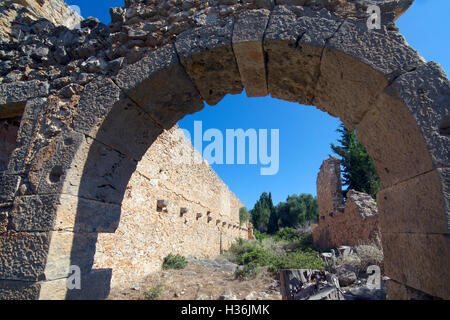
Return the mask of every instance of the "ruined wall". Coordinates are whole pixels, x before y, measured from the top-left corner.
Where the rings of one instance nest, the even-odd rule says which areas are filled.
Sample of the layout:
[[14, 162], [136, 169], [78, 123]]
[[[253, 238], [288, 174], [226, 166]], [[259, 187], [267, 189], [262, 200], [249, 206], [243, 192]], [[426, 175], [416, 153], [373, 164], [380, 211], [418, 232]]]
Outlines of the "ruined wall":
[[337, 158], [331, 157], [323, 162], [317, 180], [317, 194], [319, 209], [319, 220], [318, 224], [313, 231], [313, 241], [315, 246], [323, 250], [332, 247], [338, 247], [342, 245], [356, 245], [377, 240], [377, 236], [380, 234], [378, 216], [378, 208], [376, 202], [367, 194], [353, 190], [349, 190], [347, 194], [347, 200], [344, 205], [342, 193], [340, 162]]
[[30, 23], [31, 22], [43, 18], [47, 19], [56, 25], [62, 25], [71, 28], [79, 24], [82, 18], [79, 14], [74, 11], [62, 0], [4, 0], [0, 5], [0, 39], [4, 38], [5, 39], [10, 38], [13, 34], [19, 36], [20, 27], [16, 28], [18, 24]]
[[[119, 226], [115, 233], [100, 234], [98, 239], [94, 265], [94, 269], [113, 268], [111, 288], [129, 288], [143, 280], [151, 272], [160, 270], [164, 257], [171, 253], [214, 257], [220, 254], [221, 244], [223, 250], [227, 250], [236, 238], [248, 238], [248, 230], [239, 227], [239, 210], [243, 205], [205, 162], [193, 163], [192, 159], [199, 159], [199, 155], [180, 129], [175, 127], [158, 137], [140, 162], [136, 171], [130, 179], [122, 206], [122, 212]], [[168, 200], [168, 206], [162, 210], [157, 208], [157, 200]], [[187, 208], [187, 212], [182, 214], [181, 208]]]
[[341, 171], [339, 158], [331, 157], [324, 161], [321, 167], [318, 175], [316, 184], [318, 197], [319, 219], [323, 220], [329, 213], [338, 211], [344, 209], [344, 202], [342, 190], [341, 177], [340, 175]]

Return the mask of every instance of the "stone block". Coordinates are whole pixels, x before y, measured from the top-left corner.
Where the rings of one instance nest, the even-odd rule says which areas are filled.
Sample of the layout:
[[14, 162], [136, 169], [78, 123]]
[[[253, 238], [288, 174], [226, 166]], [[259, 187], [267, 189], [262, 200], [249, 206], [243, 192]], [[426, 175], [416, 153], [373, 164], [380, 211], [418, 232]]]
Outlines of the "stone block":
[[247, 97], [262, 97], [268, 94], [266, 73], [265, 60], [263, 48], [263, 40], [266, 27], [269, 19], [270, 11], [266, 10], [252, 10], [240, 14], [236, 19], [233, 32], [233, 50], [237, 62], [242, 83], [245, 89]]
[[410, 178], [420, 175], [433, 169], [433, 165], [422, 134], [416, 122], [408, 108], [395, 90], [385, 90], [378, 98], [371, 110], [367, 112], [363, 119], [358, 126], [356, 131], [358, 139], [366, 148], [373, 160], [377, 171], [380, 177], [382, 188], [386, 188], [407, 180]]
[[444, 207], [444, 212], [446, 216], [447, 224], [447, 230], [450, 230], [450, 168], [438, 168], [437, 172], [440, 178], [442, 195]]
[[21, 81], [10, 83], [0, 84], [0, 119], [7, 118], [13, 118], [19, 116], [21, 116], [24, 110], [26, 102], [31, 99], [39, 97], [46, 97], [49, 92], [49, 83], [37, 80], [33, 80], [25, 82]]
[[114, 105], [120, 100], [126, 98], [120, 88], [109, 78], [99, 77], [88, 84], [87, 84], [81, 95], [78, 105], [78, 112], [74, 115], [73, 122], [73, 127], [75, 131], [84, 133], [94, 138], [104, 119], [109, 113]]
[[3, 202], [9, 202], [13, 201], [14, 198], [19, 187], [21, 179], [21, 177], [16, 175], [9, 175], [4, 173], [0, 173], [0, 203]]
[[387, 296], [387, 300], [433, 300], [433, 297], [422, 292], [406, 286], [391, 279], [386, 282]]
[[38, 194], [54, 194], [65, 193], [108, 203], [120, 203], [130, 177], [136, 168], [137, 162], [115, 150], [90, 138], [86, 138], [84, 134], [73, 132], [65, 132], [50, 149], [46, 158], [40, 157], [32, 167], [29, 181], [36, 181], [34, 187]]
[[16, 198], [9, 213], [9, 217], [11, 224], [11, 229], [20, 232], [44, 232], [56, 230], [62, 231], [87, 232], [114, 232], [117, 228], [119, 224], [121, 212], [121, 207], [116, 204], [112, 204], [80, 198], [70, 195], [63, 194], [59, 195], [24, 196]]
[[203, 102], [194, 85], [180, 64], [175, 50], [173, 45], [167, 45], [155, 51], [150, 53], [138, 62], [128, 66], [120, 71], [116, 78], [116, 82], [126, 93], [135, 102], [147, 113], [162, 127], [166, 129], [170, 129], [179, 120], [185, 115], [199, 111], [203, 108]]
[[37, 300], [39, 297], [40, 288], [40, 284], [36, 282], [18, 281], [0, 280], [0, 300]]
[[74, 196], [62, 194], [60, 197], [61, 204], [58, 206], [56, 218], [54, 226], [54, 230], [63, 231], [70, 231], [78, 233], [92, 233], [96, 232], [100, 233], [114, 233], [118, 228], [122, 211], [121, 206], [117, 204], [105, 203], [106, 202], [91, 200]]
[[444, 209], [444, 200], [445, 196], [440, 187], [441, 183], [439, 175], [436, 170], [427, 173], [380, 191], [377, 196], [380, 209], [380, 227], [383, 232], [394, 233], [445, 233], [448, 231], [447, 216]]
[[404, 37], [396, 31], [390, 31], [384, 26], [380, 29], [368, 30], [366, 20], [360, 20], [349, 18], [343, 22], [338, 31], [327, 41], [326, 47], [338, 51], [355, 58], [367, 65], [391, 81], [400, 75], [410, 71], [425, 63], [425, 60], [413, 49], [408, 45]]
[[180, 34], [177, 38], [175, 44], [181, 62], [185, 68], [187, 73], [194, 82], [204, 100], [210, 105], [215, 105], [227, 94], [237, 94], [241, 93], [243, 89], [239, 72], [232, 48], [233, 18], [218, 19], [216, 23], [186, 31]]
[[141, 160], [142, 157], [150, 146], [162, 132], [162, 128], [147, 114], [129, 99], [125, 99], [116, 102], [104, 120], [95, 137], [95, 139], [131, 157], [137, 161]]
[[384, 260], [385, 274], [390, 278], [411, 288], [424, 292], [429, 295], [445, 299], [450, 299], [450, 294], [448, 281], [450, 278], [450, 270], [448, 266], [450, 262], [450, 239], [448, 235], [442, 234], [393, 233], [384, 233], [382, 238], [384, 253]]
[[367, 111], [370, 110], [378, 94], [392, 81], [398, 76], [415, 68], [425, 62], [416, 51], [410, 48], [402, 36], [395, 32], [389, 31], [384, 27], [379, 30], [368, 30], [366, 23], [352, 18], [345, 20], [334, 35], [327, 40], [322, 61], [320, 78], [318, 82], [313, 104], [342, 120], [348, 129], [353, 129], [362, 119]]
[[0, 279], [7, 280], [37, 281], [44, 278], [44, 270], [50, 241], [50, 237], [48, 233], [25, 233], [9, 231], [5, 233], [0, 234]]
[[109, 295], [110, 291], [110, 287], [112, 275], [112, 269], [96, 269], [87, 274], [83, 274], [81, 278], [81, 290], [68, 290], [66, 297], [67, 300], [102, 300], [106, 299]]
[[162, 130], [155, 121], [131, 100], [125, 96], [121, 89], [109, 79], [98, 79], [87, 86], [82, 95], [79, 104], [79, 112], [74, 116], [73, 125], [75, 131], [81, 132], [105, 144], [110, 146], [135, 159], [140, 160], [142, 156], [151, 144], [162, 131]]
[[62, 232], [56, 231], [51, 233], [51, 241], [48, 252], [47, 259], [45, 266], [45, 280], [54, 280], [62, 278], [66, 278], [69, 276], [70, 266], [74, 265], [79, 267], [82, 273], [89, 273], [91, 270], [94, 262], [94, 258], [97, 239], [97, 233], [84, 233]]
[[350, 131], [354, 129], [361, 121], [367, 111], [371, 109], [377, 96], [388, 84], [387, 79], [382, 75], [374, 70], [366, 64], [353, 57], [332, 49], [325, 48], [322, 57], [320, 69], [320, 76], [317, 82], [314, 99], [311, 103], [334, 117], [338, 117]]
[[67, 177], [70, 168], [75, 167], [78, 171], [82, 171], [82, 165], [73, 163], [74, 157], [78, 149], [86, 144], [86, 139], [84, 134], [68, 131], [61, 134], [58, 138], [54, 139], [51, 143], [37, 152], [30, 163], [30, 170], [28, 174], [28, 178], [32, 191], [38, 194], [57, 194], [61, 193]]
[[22, 173], [25, 169], [25, 164], [30, 151], [31, 143], [35, 133], [35, 131], [39, 126], [39, 118], [46, 105], [47, 101], [45, 98], [36, 98], [27, 101], [20, 123], [20, 127], [16, 141], [17, 143], [17, 148], [12, 152], [8, 166], [8, 173]]
[[84, 198], [114, 204], [120, 204], [123, 198], [125, 190], [129, 180], [137, 165], [136, 161], [130, 159], [124, 155], [106, 146], [95, 141], [87, 141], [85, 148], [80, 148], [79, 152], [75, 157], [74, 163], [72, 167], [68, 172], [68, 178], [64, 188], [64, 193], [69, 193]]
[[49, 281], [47, 281], [40, 283], [41, 291], [40, 289], [39, 300], [104, 300], [109, 296], [112, 273], [112, 269], [102, 269], [98, 270], [93, 270], [86, 274], [81, 274], [81, 289], [67, 289], [67, 280], [66, 278]]
[[9, 213], [11, 226], [12, 229], [18, 232], [43, 232], [50, 231], [53, 229], [58, 203], [59, 195], [44, 195], [40, 196], [23, 196], [16, 198]]
[[268, 88], [272, 97], [305, 104], [312, 104], [315, 93], [315, 87], [320, 74], [320, 67], [323, 48], [327, 39], [331, 37], [339, 25], [339, 21], [326, 10], [314, 11], [309, 8], [280, 6], [273, 9], [264, 38], [264, 50], [267, 56]]
[[428, 152], [435, 168], [449, 167], [450, 159], [450, 132], [448, 128], [450, 127], [450, 82], [441, 66], [433, 61], [415, 68], [415, 70], [404, 74], [397, 78], [393, 83], [386, 91], [399, 98], [407, 107], [420, 130]]

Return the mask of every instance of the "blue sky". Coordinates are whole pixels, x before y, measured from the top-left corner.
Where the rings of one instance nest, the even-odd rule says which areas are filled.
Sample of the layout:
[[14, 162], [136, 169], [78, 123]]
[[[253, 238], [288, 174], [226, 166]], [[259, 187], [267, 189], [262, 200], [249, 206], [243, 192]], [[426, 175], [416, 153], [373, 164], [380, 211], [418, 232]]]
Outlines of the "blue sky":
[[[210, 128], [217, 128], [225, 134], [225, 129], [279, 129], [280, 140], [279, 149], [280, 168], [278, 174], [271, 176], [260, 176], [260, 165], [212, 165], [213, 169], [250, 210], [263, 191], [271, 192], [275, 204], [286, 199], [289, 194], [311, 193], [316, 196], [316, 177], [322, 161], [331, 154], [330, 143], [335, 142], [339, 136], [335, 131], [341, 122], [316, 109], [267, 97], [263, 98], [247, 98], [244, 93], [240, 95], [228, 95], [215, 107], [206, 106], [201, 112], [186, 117], [179, 123], [180, 127], [192, 131], [194, 121], [202, 121], [204, 131]], [[450, 67], [450, 0], [415, 0], [413, 6], [397, 21], [397, 25], [409, 44], [418, 51], [428, 61], [435, 61], [441, 64], [448, 74]], [[110, 22], [109, 7], [123, 5], [123, 0], [73, 0], [66, 3], [80, 6], [82, 17], [95, 16], [106, 24]]]

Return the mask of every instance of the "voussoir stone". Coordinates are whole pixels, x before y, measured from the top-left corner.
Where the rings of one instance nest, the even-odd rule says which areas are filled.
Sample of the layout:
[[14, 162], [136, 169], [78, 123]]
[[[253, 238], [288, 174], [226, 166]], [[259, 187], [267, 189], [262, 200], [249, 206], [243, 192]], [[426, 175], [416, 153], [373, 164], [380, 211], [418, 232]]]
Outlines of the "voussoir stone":
[[446, 130], [448, 125], [450, 114], [450, 82], [447, 78], [444, 71], [440, 65], [434, 62], [430, 62], [419, 66], [414, 70], [398, 77], [392, 85], [397, 91], [414, 118], [422, 134], [433, 163], [434, 168], [446, 167], [450, 162], [450, 141], [449, 134]]
[[[380, 209], [380, 225], [382, 232], [425, 233], [444, 233], [448, 232], [448, 207], [446, 208], [444, 201], [448, 198], [448, 192], [449, 182], [442, 177], [437, 170], [434, 170], [413, 178], [386, 189], [380, 191], [377, 196], [378, 202]], [[444, 191], [447, 187], [447, 193]], [[443, 214], [444, 210], [447, 214]]]
[[124, 98], [124, 96], [120, 89], [111, 79], [99, 77], [87, 85], [82, 94], [78, 106], [79, 111], [74, 117], [73, 122], [73, 126], [76, 131], [85, 133], [94, 137], [104, 118], [108, 113], [114, 104], [122, 98]]
[[[387, 30], [384, 26], [379, 30], [369, 30], [364, 22], [350, 18], [344, 21], [337, 32], [327, 41], [323, 55], [320, 78], [317, 85], [313, 104], [324, 109], [334, 116], [339, 116], [348, 129], [354, 129], [366, 113], [372, 106], [378, 94], [393, 81], [396, 77], [413, 69], [425, 62], [415, 50], [408, 46], [403, 36], [395, 32]], [[346, 91], [350, 94], [342, 94]]]
[[225, 19], [218, 19], [215, 23], [183, 32], [177, 38], [175, 43], [177, 52], [184, 67], [189, 76], [193, 79], [203, 99], [210, 105], [215, 105], [227, 94], [237, 94], [241, 93], [243, 89], [239, 72], [232, 48], [232, 36], [233, 32], [234, 18], [230, 17]]
[[315, 92], [315, 86], [320, 74], [320, 67], [323, 48], [328, 38], [332, 36], [339, 26], [339, 20], [326, 10], [314, 11], [309, 8], [277, 6], [272, 12], [264, 38], [264, 49], [268, 59], [267, 69], [269, 91], [272, 97], [305, 104], [312, 104]]
[[253, 10], [240, 14], [236, 19], [233, 34], [233, 50], [237, 61], [242, 82], [248, 97], [262, 97], [268, 94], [266, 74], [265, 60], [263, 48], [263, 43], [264, 33], [269, 19], [270, 11], [266, 10]]
[[128, 66], [120, 71], [116, 78], [116, 82], [126, 93], [135, 102], [156, 121], [162, 127], [166, 129], [170, 128], [180, 119], [186, 114], [195, 113], [203, 108], [203, 102], [195, 86], [186, 73], [179, 61], [174, 46], [169, 44], [149, 54], [136, 63]]
[[442, 129], [442, 125], [450, 113], [450, 107], [447, 103], [450, 99], [450, 83], [446, 78], [441, 67], [433, 62], [419, 66], [413, 71], [406, 73], [399, 77], [379, 95], [370, 110], [358, 126], [357, 134], [372, 156], [383, 186], [387, 187], [420, 175], [437, 168], [447, 167], [450, 160], [450, 156], [448, 152], [450, 148], [450, 140], [447, 134]]
[[43, 195], [41, 196], [29, 196], [17, 197], [14, 202], [11, 211], [9, 212], [12, 229], [19, 232], [43, 232], [50, 231], [53, 229], [56, 212], [56, 208], [59, 196], [57, 195]]

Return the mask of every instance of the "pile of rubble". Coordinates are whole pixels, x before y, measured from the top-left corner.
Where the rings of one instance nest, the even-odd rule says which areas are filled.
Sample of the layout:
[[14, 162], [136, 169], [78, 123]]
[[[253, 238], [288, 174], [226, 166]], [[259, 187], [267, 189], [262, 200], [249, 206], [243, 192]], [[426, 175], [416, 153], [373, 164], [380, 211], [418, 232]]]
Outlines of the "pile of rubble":
[[336, 256], [336, 251], [322, 253], [321, 256], [324, 260], [326, 265], [326, 271], [322, 271], [306, 269], [294, 270], [282, 270], [280, 274], [281, 286], [281, 292], [284, 300], [386, 300], [386, 282], [390, 278], [382, 277], [380, 268], [377, 264], [369, 266], [366, 273], [358, 271], [355, 267], [348, 263], [343, 263], [345, 257], [357, 256], [352, 247], [343, 246], [337, 249], [339, 256]]
[[344, 300], [344, 296], [340, 288], [338, 280], [336, 276], [326, 271], [321, 271], [305, 269], [298, 270], [281, 270], [280, 274], [281, 286], [281, 291], [283, 300]]

